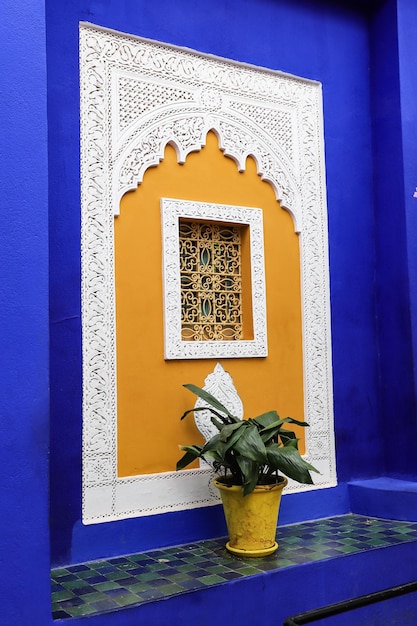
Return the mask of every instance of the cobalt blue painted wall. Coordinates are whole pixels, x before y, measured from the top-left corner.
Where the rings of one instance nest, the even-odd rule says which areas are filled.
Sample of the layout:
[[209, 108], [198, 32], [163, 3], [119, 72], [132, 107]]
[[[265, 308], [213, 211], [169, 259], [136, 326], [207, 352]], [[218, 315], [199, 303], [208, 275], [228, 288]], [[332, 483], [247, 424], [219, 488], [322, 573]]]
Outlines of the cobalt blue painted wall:
[[[413, 0], [400, 0], [398, 7], [399, 64], [401, 103], [401, 114], [404, 184], [404, 200], [407, 235], [407, 254], [409, 289], [411, 325], [411, 342], [413, 354], [413, 375], [414, 389], [417, 389], [417, 374], [416, 367], [417, 345], [417, 239], [415, 235], [417, 231], [417, 198], [412, 197], [417, 185], [417, 117], [416, 113], [417, 91], [417, 74], [414, 70], [417, 57], [417, 16], [416, 5]], [[416, 411], [410, 411], [411, 417], [410, 439], [417, 442], [416, 428], [417, 424]], [[411, 472], [415, 478], [417, 472], [416, 463], [412, 463]], [[412, 448], [411, 453], [412, 458], [416, 459], [416, 451]]]
[[[128, 552], [139, 529], [145, 529], [147, 543], [162, 544], [186, 536], [189, 521], [205, 534], [204, 511], [140, 520], [85, 529], [80, 524], [81, 343], [79, 297], [79, 198], [77, 37], [79, 20], [88, 20], [105, 26], [322, 80], [324, 93], [330, 244], [336, 434], [339, 477], [344, 481], [383, 473], [415, 475], [415, 411], [413, 357], [416, 353], [417, 269], [415, 200], [411, 196], [416, 184], [417, 121], [414, 114], [417, 88], [414, 63], [417, 53], [415, 0], [386, 1], [372, 24], [370, 57], [366, 16], [332, 2], [281, 0], [213, 0], [208, 4], [199, 0], [168, 1], [47, 0], [48, 97], [50, 174], [52, 427], [51, 432], [51, 518], [53, 562], [71, 560], [73, 540], [79, 548], [78, 559], [88, 552], [110, 553], [113, 545]], [[47, 515], [48, 343], [47, 143], [44, 3], [40, 0], [3, 0], [0, 4], [0, 75], [6, 97], [0, 98], [2, 211], [3, 227], [0, 231], [1, 276], [1, 406], [2, 478], [0, 523], [2, 586], [1, 622], [8, 626], [51, 625]], [[199, 624], [214, 606], [224, 606], [224, 587], [207, 592], [136, 610], [93, 618], [93, 624], [133, 624], [143, 617], [148, 624], [193, 617]], [[313, 570], [304, 608], [310, 608], [328, 590], [332, 602], [344, 591], [337, 581], [349, 581], [359, 594], [366, 592], [368, 581], [361, 579], [346, 556], [336, 570], [319, 565]], [[246, 595], [231, 585], [226, 618], [246, 624], [258, 610], [250, 601], [255, 594], [265, 597], [260, 609], [272, 620], [270, 597], [276, 595], [276, 579], [247, 581]], [[309, 505], [314, 515], [341, 512], [348, 506], [344, 484], [336, 490], [289, 497], [288, 521], [302, 515], [302, 503]], [[415, 577], [412, 559], [398, 553], [395, 567], [381, 555], [372, 569], [381, 573], [380, 581], [395, 584]], [[296, 572], [288, 570], [282, 580], [288, 601], [285, 613], [300, 611], [300, 597], [287, 593], [299, 585]], [[393, 434], [384, 430], [391, 416], [402, 421], [405, 436], [391, 453]], [[375, 115], [373, 153], [371, 149], [370, 107]], [[376, 204], [374, 213], [371, 181], [373, 156]], [[384, 395], [378, 403], [378, 362]], [[369, 91], [368, 61], [374, 68]], [[371, 457], [364, 456], [370, 440], [373, 444]], [[362, 430], [352, 432], [352, 424], [361, 423]], [[376, 284], [378, 299], [372, 298]]]
[[[412, 271], [414, 282], [416, 278], [416, 258], [412, 227], [416, 225], [412, 194], [415, 188], [412, 178], [416, 163], [416, 148], [411, 141], [416, 135], [415, 96], [412, 104], [412, 88], [415, 78], [411, 70], [410, 43], [415, 49], [415, 10], [410, 12], [410, 3], [399, 0], [398, 8], [401, 12], [401, 30], [398, 26], [397, 3], [393, 0], [389, 0], [380, 11], [372, 26], [372, 88], [373, 98], [372, 105], [374, 140], [376, 243], [376, 275], [381, 391], [379, 412], [380, 430], [384, 437], [385, 455], [385, 473], [392, 476], [416, 477], [417, 444], [414, 363], [411, 317], [415, 320], [415, 314], [410, 307], [412, 297], [414, 302], [413, 286], [409, 281]], [[403, 73], [403, 79], [400, 83], [400, 69]], [[401, 450], [398, 455], [393, 450]], [[408, 15], [404, 12], [408, 6]], [[406, 68], [410, 72], [406, 77]]]
[[[384, 468], [383, 443], [378, 433], [378, 377], [374, 290], [375, 270], [370, 109], [368, 20], [366, 14], [328, 2], [257, 0], [214, 0], [208, 4], [200, 0], [110, 1], [98, 0], [49, 0], [47, 5], [48, 83], [48, 105], [50, 139], [51, 369], [51, 512], [52, 558], [54, 563], [113, 553], [114, 549], [126, 551], [175, 543], [222, 532], [217, 511], [175, 513], [162, 516], [83, 528], [80, 522], [81, 359], [79, 274], [80, 270], [79, 228], [80, 216], [79, 160], [78, 21], [85, 20], [103, 26], [319, 80], [323, 83], [329, 219], [336, 435], [339, 478], [343, 480], [376, 475]], [[321, 515], [343, 512], [341, 505], [348, 507], [343, 486], [323, 496]], [[305, 515], [301, 495], [292, 508], [295, 520]], [[203, 515], [215, 521], [213, 526], [192, 523]], [[352, 417], [361, 425], [361, 432], [351, 431]]]
[[[44, 7], [42, 2], [3, 0], [0, 4], [0, 82], [3, 88], [0, 103], [0, 158], [1, 204], [0, 253], [1, 272], [0, 289], [0, 360], [1, 364], [0, 429], [2, 476], [0, 494], [0, 560], [2, 604], [0, 622], [8, 626], [49, 623], [50, 615], [47, 458], [48, 454], [48, 266], [46, 64]], [[24, 599], [37, 598], [32, 602]]]

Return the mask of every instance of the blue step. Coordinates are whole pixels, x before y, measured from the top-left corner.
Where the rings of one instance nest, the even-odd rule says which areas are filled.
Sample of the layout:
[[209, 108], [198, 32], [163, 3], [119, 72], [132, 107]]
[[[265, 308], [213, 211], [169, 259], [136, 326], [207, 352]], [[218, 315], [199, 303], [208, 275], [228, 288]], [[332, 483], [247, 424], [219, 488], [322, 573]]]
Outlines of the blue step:
[[350, 482], [348, 488], [351, 510], [356, 513], [363, 515], [371, 515], [382, 518], [417, 522], [417, 482], [397, 479], [386, 477], [379, 477], [379, 478]]

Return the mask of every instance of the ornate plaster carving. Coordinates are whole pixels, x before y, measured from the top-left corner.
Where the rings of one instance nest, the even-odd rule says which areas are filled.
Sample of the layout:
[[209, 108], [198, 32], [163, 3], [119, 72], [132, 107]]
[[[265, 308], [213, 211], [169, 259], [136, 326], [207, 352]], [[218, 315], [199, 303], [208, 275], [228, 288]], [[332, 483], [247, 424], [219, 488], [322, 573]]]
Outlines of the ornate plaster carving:
[[[267, 357], [266, 301], [265, 288], [263, 222], [262, 209], [255, 208], [223, 205], [172, 199], [161, 199], [163, 234], [164, 300], [165, 332], [165, 359], [261, 357]], [[179, 254], [179, 218], [191, 218], [248, 225], [250, 229], [251, 282], [254, 336], [254, 340], [224, 341], [182, 341], [181, 336], [181, 296]]]
[[[236, 417], [243, 419], [243, 405], [240, 397], [234, 385], [233, 379], [229, 373], [225, 371], [221, 364], [217, 363], [213, 371], [206, 377], [203, 389], [215, 397]], [[212, 413], [209, 410], [205, 411], [199, 411], [194, 413], [194, 419], [198, 429], [205, 439], [207, 441], [218, 432], [217, 428], [212, 424], [211, 419]], [[201, 398], [197, 398], [195, 406], [197, 408], [208, 406]]]
[[[245, 65], [82, 24], [80, 28], [81, 116], [83, 379], [83, 522], [92, 523], [214, 504], [219, 501], [210, 486], [210, 471], [206, 469], [118, 478], [116, 440], [117, 418], [115, 367], [115, 333], [113, 223], [122, 194], [140, 184], [146, 170], [162, 161], [167, 142], [175, 147], [179, 161], [183, 162], [191, 151], [200, 150], [210, 129], [215, 131], [224, 154], [234, 159], [240, 170], [244, 169], [247, 156], [253, 155], [261, 178], [270, 182], [280, 203], [293, 215], [295, 230], [300, 233], [302, 284], [305, 390], [305, 416], [311, 426], [307, 434], [307, 456], [322, 472], [314, 488], [334, 485], [336, 480], [333, 427], [328, 262], [321, 91], [319, 83]], [[291, 484], [287, 490], [302, 491], [311, 487]]]

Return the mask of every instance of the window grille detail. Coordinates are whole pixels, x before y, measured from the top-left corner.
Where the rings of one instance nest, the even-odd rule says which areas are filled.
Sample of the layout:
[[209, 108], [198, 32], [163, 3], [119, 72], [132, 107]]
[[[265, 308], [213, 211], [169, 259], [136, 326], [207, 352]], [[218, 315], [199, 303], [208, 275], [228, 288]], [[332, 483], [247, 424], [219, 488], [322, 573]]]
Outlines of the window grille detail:
[[180, 221], [179, 231], [181, 289], [181, 335], [183, 340], [214, 341], [242, 340], [242, 287], [241, 264], [241, 233], [238, 227], [217, 223], [211, 223]]
[[267, 356], [266, 307], [263, 228], [263, 213], [261, 208], [208, 203], [168, 198], [161, 198], [164, 308], [164, 359], [191, 359], [250, 358]]

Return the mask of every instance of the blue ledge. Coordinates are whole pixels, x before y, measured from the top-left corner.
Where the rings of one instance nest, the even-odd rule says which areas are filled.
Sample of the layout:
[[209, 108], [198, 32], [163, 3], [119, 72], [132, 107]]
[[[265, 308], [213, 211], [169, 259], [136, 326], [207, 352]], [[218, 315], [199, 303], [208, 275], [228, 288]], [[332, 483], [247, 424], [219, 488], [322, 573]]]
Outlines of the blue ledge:
[[[407, 522], [382, 520], [350, 514], [278, 528], [279, 549], [277, 553], [263, 559], [242, 559], [228, 554], [224, 548], [224, 540], [213, 540], [52, 570], [52, 595], [55, 623], [64, 626], [150, 626], [218, 623], [243, 626], [281, 626], [287, 616], [414, 581], [417, 574], [417, 524]], [[390, 623], [417, 624], [417, 606], [414, 598], [407, 598], [401, 608], [403, 613], [390, 613]], [[386, 618], [388, 609], [386, 604], [363, 617], [358, 614], [348, 616], [348, 621], [336, 622], [342, 626], [367, 626], [371, 623], [382, 623], [375, 611], [382, 610]], [[405, 620], [404, 615], [411, 615], [412, 622]]]
[[386, 477], [380, 477], [374, 479], [350, 482], [348, 487], [351, 509], [352, 512], [362, 515], [370, 515], [381, 518], [408, 521], [417, 521], [417, 482], [397, 479]]

